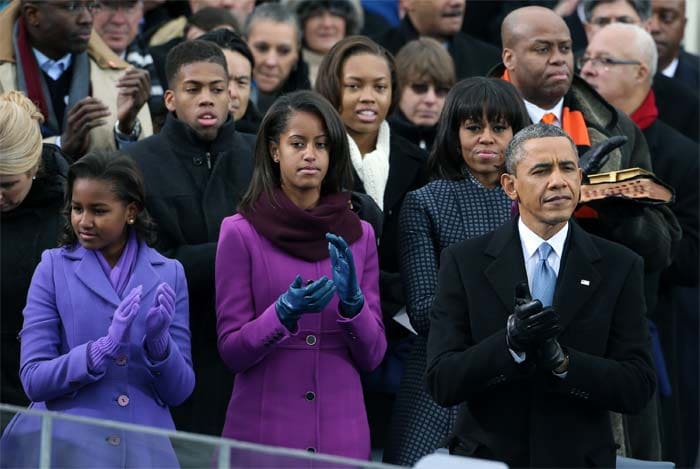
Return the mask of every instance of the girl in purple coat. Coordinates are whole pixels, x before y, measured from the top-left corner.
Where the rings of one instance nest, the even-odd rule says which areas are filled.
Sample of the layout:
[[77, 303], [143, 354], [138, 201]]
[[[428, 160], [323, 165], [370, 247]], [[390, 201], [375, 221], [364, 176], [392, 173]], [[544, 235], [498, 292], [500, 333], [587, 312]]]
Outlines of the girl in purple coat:
[[[183, 269], [179, 262], [165, 258], [147, 245], [152, 239], [152, 223], [144, 208], [145, 194], [142, 177], [131, 159], [117, 153], [91, 153], [71, 166], [68, 175], [65, 214], [68, 221], [59, 248], [44, 251], [29, 288], [21, 337], [20, 379], [33, 409], [57, 411], [77, 415], [174, 429], [168, 406], [179, 405], [191, 392], [195, 383], [190, 354], [187, 287]], [[108, 428], [54, 420], [52, 439], [52, 467], [172, 467], [178, 464], [168, 439]], [[2, 466], [38, 466], [40, 418], [20, 414], [9, 424], [2, 437]]]
[[[312, 92], [303, 91], [280, 97], [264, 117], [257, 138], [253, 179], [236, 215], [223, 220], [216, 257], [216, 298], [219, 353], [236, 377], [222, 435], [229, 438], [364, 459], [370, 456], [369, 431], [360, 382], [360, 371], [370, 371], [379, 364], [387, 347], [379, 304], [377, 251], [372, 227], [355, 215], [350, 206], [351, 168], [347, 139], [342, 121], [329, 103]], [[269, 466], [282, 463], [257, 459], [255, 463]], [[234, 462], [249, 464], [234, 456]]]

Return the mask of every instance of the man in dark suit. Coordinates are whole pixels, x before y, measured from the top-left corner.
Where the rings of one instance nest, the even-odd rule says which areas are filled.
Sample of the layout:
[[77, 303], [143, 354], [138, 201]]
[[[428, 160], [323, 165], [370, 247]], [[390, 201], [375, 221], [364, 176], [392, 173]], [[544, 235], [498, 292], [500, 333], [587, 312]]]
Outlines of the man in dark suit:
[[520, 217], [486, 235], [456, 244], [443, 251], [428, 341], [427, 387], [438, 403], [445, 406], [465, 403], [455, 427], [451, 453], [498, 460], [517, 467], [615, 467], [615, 445], [608, 411], [631, 413], [641, 410], [653, 395], [655, 382], [645, 317], [642, 259], [627, 248], [586, 233], [570, 219], [579, 199], [581, 175], [576, 148], [568, 134], [553, 126], [538, 123], [519, 132], [508, 145], [502, 186], [510, 198], [518, 203]]
[[652, 14], [647, 26], [655, 41], [659, 55], [658, 67], [664, 75], [682, 82], [691, 89], [697, 91], [700, 86], [700, 57], [683, 50], [681, 43], [684, 36], [687, 19], [685, 12], [686, 6], [685, 0], [652, 0]]
[[386, 32], [377, 41], [395, 55], [409, 41], [425, 36], [433, 38], [445, 44], [454, 61], [458, 80], [469, 77], [485, 75], [500, 60], [498, 48], [474, 38], [461, 31], [464, 16], [466, 0], [405, 0], [406, 14], [400, 24]]

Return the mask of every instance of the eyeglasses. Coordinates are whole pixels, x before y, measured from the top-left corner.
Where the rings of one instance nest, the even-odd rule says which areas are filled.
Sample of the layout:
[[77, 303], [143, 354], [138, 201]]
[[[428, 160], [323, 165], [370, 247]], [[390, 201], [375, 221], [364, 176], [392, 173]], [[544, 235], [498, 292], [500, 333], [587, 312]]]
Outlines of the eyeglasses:
[[109, 13], [115, 13], [120, 10], [125, 13], [130, 14], [136, 12], [138, 8], [140, 2], [139, 0], [133, 1], [117, 0], [119, 1], [104, 1], [98, 2], [104, 10]]
[[93, 1], [88, 2], [76, 1], [71, 1], [64, 3], [56, 4], [57, 7], [71, 14], [77, 14], [81, 13], [86, 10], [91, 14], [95, 12], [100, 10], [102, 6], [100, 3]]
[[616, 59], [609, 57], [588, 57], [582, 56], [577, 61], [577, 67], [581, 70], [586, 64], [586, 63], [590, 62], [592, 67], [601, 67], [607, 72], [611, 66], [624, 65], [641, 65], [641, 61], [632, 60]]
[[617, 17], [596, 17], [591, 19], [590, 23], [601, 28], [608, 25], [612, 23], [634, 24], [638, 22], [635, 18], [628, 16], [624, 15]]
[[440, 98], [444, 98], [449, 92], [449, 87], [443, 86], [424, 83], [413, 83], [409, 85], [409, 86], [413, 92], [418, 95], [423, 95], [428, 93], [429, 89], [433, 88], [436, 96]]

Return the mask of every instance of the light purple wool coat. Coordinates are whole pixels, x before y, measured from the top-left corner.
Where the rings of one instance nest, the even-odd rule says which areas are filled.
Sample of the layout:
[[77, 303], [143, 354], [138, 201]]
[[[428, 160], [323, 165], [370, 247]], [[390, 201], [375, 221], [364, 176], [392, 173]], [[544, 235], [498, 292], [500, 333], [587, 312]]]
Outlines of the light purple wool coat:
[[363, 459], [370, 458], [370, 439], [359, 371], [370, 371], [379, 365], [387, 348], [381, 316], [378, 283], [379, 272], [375, 239], [371, 226], [362, 221], [362, 237], [351, 245], [359, 284], [366, 301], [358, 315], [349, 320], [339, 315], [339, 302], [336, 294], [322, 313], [305, 313], [298, 322], [298, 330], [291, 334], [279, 320], [274, 305], [279, 296], [285, 292], [298, 273], [305, 281], [325, 276], [332, 278], [330, 258], [309, 262], [291, 256], [260, 235], [241, 214], [223, 220], [216, 257], [216, 295], [218, 346], [223, 360], [236, 375], [234, 386], [227, 412], [223, 436], [253, 442]]
[[[121, 345], [116, 359], [110, 360], [104, 373], [94, 376], [87, 367], [87, 343], [106, 334], [120, 300], [93, 252], [79, 246], [72, 250], [60, 248], [45, 251], [35, 273], [29, 290], [21, 338], [21, 359], [20, 376], [32, 408], [172, 429], [174, 425], [168, 406], [178, 405], [188, 397], [195, 385], [191, 360], [187, 285], [181, 263], [164, 257], [140, 241], [138, 257], [123, 296], [140, 284], [143, 288], [138, 315], [131, 327], [129, 341]], [[52, 444], [52, 467], [178, 467], [169, 439], [54, 420]], [[153, 364], [146, 355], [144, 345], [146, 314], [154, 302], [157, 286], [165, 281], [176, 291], [176, 310], [169, 330], [171, 337], [167, 358]], [[2, 467], [37, 467], [38, 461], [40, 419], [19, 414], [10, 423], [3, 434], [0, 448]]]

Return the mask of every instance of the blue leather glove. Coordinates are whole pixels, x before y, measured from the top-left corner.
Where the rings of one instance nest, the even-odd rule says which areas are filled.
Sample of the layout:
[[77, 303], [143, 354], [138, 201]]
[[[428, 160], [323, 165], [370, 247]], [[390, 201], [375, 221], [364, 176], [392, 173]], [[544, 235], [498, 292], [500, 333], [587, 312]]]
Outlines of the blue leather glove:
[[296, 329], [298, 319], [305, 313], [317, 313], [323, 310], [330, 301], [335, 291], [335, 284], [325, 276], [303, 287], [301, 275], [297, 275], [295, 279], [286, 292], [279, 297], [275, 304], [275, 309], [280, 320], [288, 330], [292, 331]]
[[332, 267], [333, 277], [337, 290], [341, 308], [341, 314], [345, 317], [351, 318], [358, 314], [364, 304], [364, 297], [358, 285], [354, 261], [351, 249], [342, 237], [327, 233], [326, 238], [329, 242], [328, 246]]

